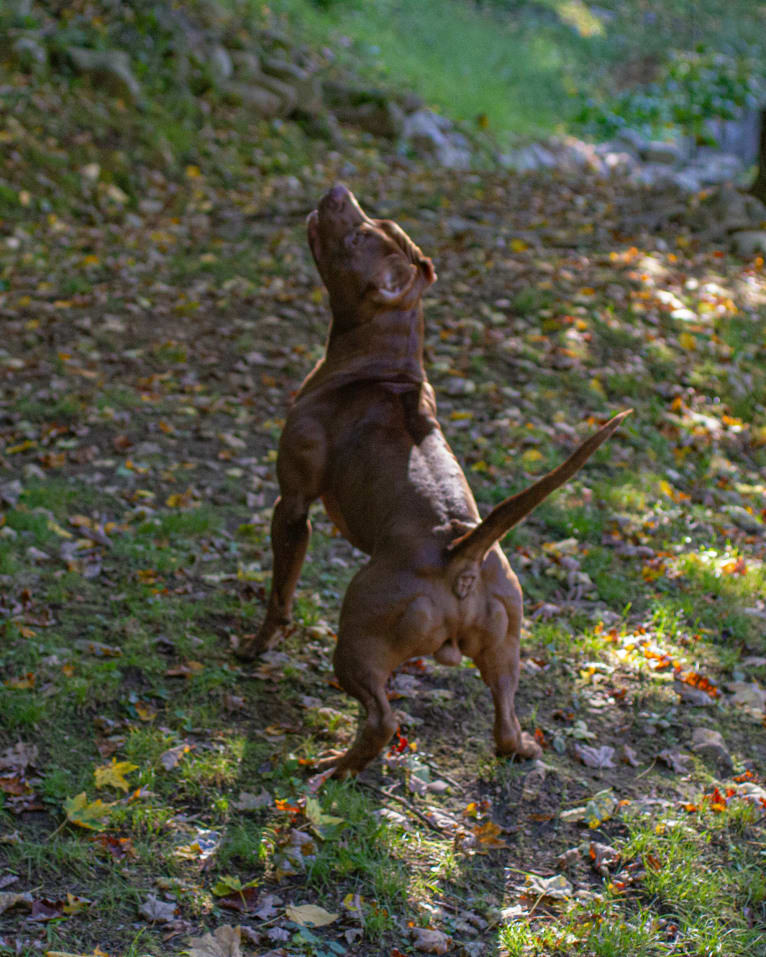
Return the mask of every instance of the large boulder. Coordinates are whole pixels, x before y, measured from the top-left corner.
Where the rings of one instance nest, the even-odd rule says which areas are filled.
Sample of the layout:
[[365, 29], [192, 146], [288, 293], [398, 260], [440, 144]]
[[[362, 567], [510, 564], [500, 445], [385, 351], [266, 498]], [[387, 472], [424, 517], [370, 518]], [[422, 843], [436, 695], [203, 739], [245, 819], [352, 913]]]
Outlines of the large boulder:
[[92, 84], [104, 89], [111, 94], [132, 103], [137, 102], [140, 98], [142, 88], [132, 72], [128, 54], [121, 50], [97, 50], [81, 47], [67, 47], [64, 52], [66, 60], [76, 73], [89, 79]]

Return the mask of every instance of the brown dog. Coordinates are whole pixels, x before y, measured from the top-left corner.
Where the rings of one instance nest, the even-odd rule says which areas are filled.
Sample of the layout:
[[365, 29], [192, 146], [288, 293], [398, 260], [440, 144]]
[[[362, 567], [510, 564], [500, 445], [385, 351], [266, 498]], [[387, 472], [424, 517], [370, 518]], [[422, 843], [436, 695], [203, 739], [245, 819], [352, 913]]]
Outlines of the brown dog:
[[334, 664], [340, 686], [362, 703], [367, 715], [348, 751], [323, 763], [339, 776], [361, 771], [381, 750], [398, 727], [386, 694], [387, 679], [400, 664], [416, 656], [433, 655], [440, 663], [456, 665], [464, 654], [475, 662], [495, 701], [494, 737], [498, 753], [532, 758], [541, 753], [537, 742], [521, 730], [513, 705], [519, 674], [522, 597], [519, 583], [497, 543], [502, 536], [556, 488], [569, 479], [617, 427], [628, 412], [616, 416], [577, 449], [562, 465], [522, 492], [502, 502], [482, 521], [464, 476], [437, 423], [434, 394], [424, 372], [422, 292], [437, 279], [431, 262], [393, 221], [369, 219], [346, 187], [337, 184], [323, 198], [307, 220], [308, 240], [316, 265], [329, 293], [332, 318], [325, 355], [303, 383], [290, 410], [280, 441], [277, 469], [281, 494], [272, 517], [273, 577], [266, 617], [257, 635], [238, 652], [249, 659], [273, 645], [289, 618], [293, 595], [310, 536], [309, 505], [319, 497], [343, 536], [370, 556], [370, 562], [351, 581], [342, 606]]

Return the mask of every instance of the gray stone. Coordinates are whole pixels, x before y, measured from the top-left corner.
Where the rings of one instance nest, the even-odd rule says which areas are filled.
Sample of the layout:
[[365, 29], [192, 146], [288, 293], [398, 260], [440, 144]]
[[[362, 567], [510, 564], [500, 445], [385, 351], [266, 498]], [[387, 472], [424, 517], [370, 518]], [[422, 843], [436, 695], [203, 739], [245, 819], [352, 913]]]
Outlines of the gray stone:
[[733, 763], [722, 735], [717, 731], [703, 727], [696, 727], [693, 732], [691, 746], [691, 750], [703, 757], [712, 757], [717, 763], [730, 770]]
[[112, 94], [133, 103], [140, 99], [141, 89], [140, 84], [132, 73], [128, 54], [120, 50], [106, 50], [100, 51], [78, 47], [68, 47], [64, 54], [72, 67], [78, 74], [88, 77], [92, 82]]
[[[741, 529], [751, 534], [761, 534], [766, 530], [766, 526], [758, 520], [755, 515], [750, 514], [743, 506], [731, 505], [725, 505], [721, 508], [729, 518]], [[762, 233], [765, 244], [766, 242], [766, 231]], [[766, 244], [761, 248], [766, 252]]]
[[641, 155], [650, 142], [642, 135], [633, 129], [626, 128], [619, 131], [615, 138], [616, 142], [624, 149], [628, 149], [637, 155]]
[[262, 71], [258, 55], [252, 51], [235, 50], [230, 53], [235, 75], [242, 78], [251, 79], [260, 76]]
[[210, 52], [209, 61], [210, 70], [217, 81], [227, 81], [232, 77], [234, 70], [234, 65], [231, 57], [227, 49], [221, 45], [215, 45]]
[[402, 141], [419, 154], [432, 157], [443, 167], [454, 169], [469, 169], [472, 164], [472, 154], [467, 138], [452, 130], [449, 120], [430, 110], [423, 109], [406, 116], [403, 123], [402, 134]]
[[47, 54], [44, 46], [34, 37], [30, 35], [22, 35], [15, 39], [12, 46], [12, 51], [15, 59], [24, 70], [30, 71], [38, 67], [44, 66], [47, 61]]
[[607, 174], [615, 176], [620, 175], [626, 176], [633, 172], [637, 164], [637, 161], [633, 154], [624, 150], [619, 148], [619, 144], [609, 143], [604, 144], [598, 144], [595, 148], [603, 163], [604, 169]]
[[675, 165], [679, 163], [683, 160], [683, 152], [680, 146], [673, 142], [657, 141], [650, 141], [645, 145], [640, 154], [642, 158], [648, 162], [669, 165]]
[[523, 173], [555, 168], [557, 164], [556, 158], [550, 150], [537, 143], [529, 145], [505, 154], [500, 157], [501, 164], [507, 168]]
[[248, 107], [260, 118], [269, 119], [284, 115], [282, 99], [275, 93], [259, 85], [252, 83], [229, 82], [223, 89], [223, 93], [230, 102]]
[[272, 56], [267, 56], [262, 58], [261, 64], [263, 72], [282, 80], [292, 83], [304, 81], [308, 78], [309, 74], [307, 71], [285, 59]]
[[731, 239], [732, 246], [738, 254], [745, 257], [749, 257], [766, 253], [766, 230], [747, 230], [732, 234]]
[[404, 125], [404, 113], [394, 101], [386, 101], [381, 103], [369, 102], [353, 107], [338, 108], [335, 112], [336, 117], [343, 123], [356, 126], [376, 136], [392, 139], [398, 138], [402, 133]]
[[565, 171], [574, 172], [589, 170], [600, 173], [605, 173], [605, 166], [594, 145], [587, 143], [572, 136], [551, 139], [548, 144], [548, 148], [555, 158], [557, 166]]
[[736, 179], [743, 171], [743, 164], [739, 157], [726, 153], [711, 153], [699, 157], [690, 164], [689, 170], [694, 172], [702, 185], [715, 185]]
[[281, 105], [279, 115], [283, 116], [287, 116], [296, 108], [298, 101], [298, 93], [294, 85], [276, 77], [265, 74], [258, 78], [257, 82], [260, 87], [271, 92], [279, 97]]

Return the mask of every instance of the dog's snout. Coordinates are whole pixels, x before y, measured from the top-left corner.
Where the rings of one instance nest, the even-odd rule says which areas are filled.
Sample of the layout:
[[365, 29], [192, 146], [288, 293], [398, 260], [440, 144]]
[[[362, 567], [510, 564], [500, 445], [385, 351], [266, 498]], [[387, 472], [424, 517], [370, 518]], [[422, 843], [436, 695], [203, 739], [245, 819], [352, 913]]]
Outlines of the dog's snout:
[[342, 212], [347, 205], [349, 192], [347, 188], [340, 183], [336, 183], [327, 193], [324, 199], [326, 206], [331, 210], [338, 213]]

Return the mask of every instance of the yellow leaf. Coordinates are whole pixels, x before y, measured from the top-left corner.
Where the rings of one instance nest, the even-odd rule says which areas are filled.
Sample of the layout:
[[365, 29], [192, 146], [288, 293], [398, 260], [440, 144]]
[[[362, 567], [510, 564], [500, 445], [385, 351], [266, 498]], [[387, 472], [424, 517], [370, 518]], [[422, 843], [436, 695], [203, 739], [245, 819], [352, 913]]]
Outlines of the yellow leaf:
[[287, 918], [303, 926], [313, 926], [317, 927], [329, 925], [337, 920], [339, 915], [336, 913], [330, 913], [323, 908], [315, 905], [308, 904], [297, 906], [288, 905], [285, 911]]
[[542, 460], [544, 455], [536, 448], [530, 448], [525, 451], [522, 456], [522, 462], [526, 465], [533, 464]]
[[118, 788], [126, 792], [129, 790], [130, 786], [124, 776], [139, 767], [127, 761], [118, 762], [113, 758], [110, 764], [99, 767], [94, 770], [95, 787], [99, 788], [110, 786]]
[[682, 332], [679, 337], [679, 343], [682, 348], [687, 351], [693, 351], [696, 347], [696, 340], [694, 336], [687, 332]]
[[520, 252], [528, 249], [528, 243], [522, 239], [518, 238], [511, 239], [510, 247], [513, 252]]
[[104, 820], [110, 813], [112, 804], [106, 804], [99, 799], [89, 803], [86, 792], [82, 792], [73, 798], [66, 799], [63, 806], [68, 820], [72, 823], [84, 828], [96, 830], [102, 830], [104, 826]]
[[64, 913], [73, 915], [78, 913], [90, 905], [91, 901], [85, 898], [82, 898], [67, 892], [67, 902], [63, 907], [63, 911]]
[[599, 379], [594, 377], [589, 380], [589, 385], [591, 389], [603, 397], [606, 395], [605, 390], [603, 385]]

